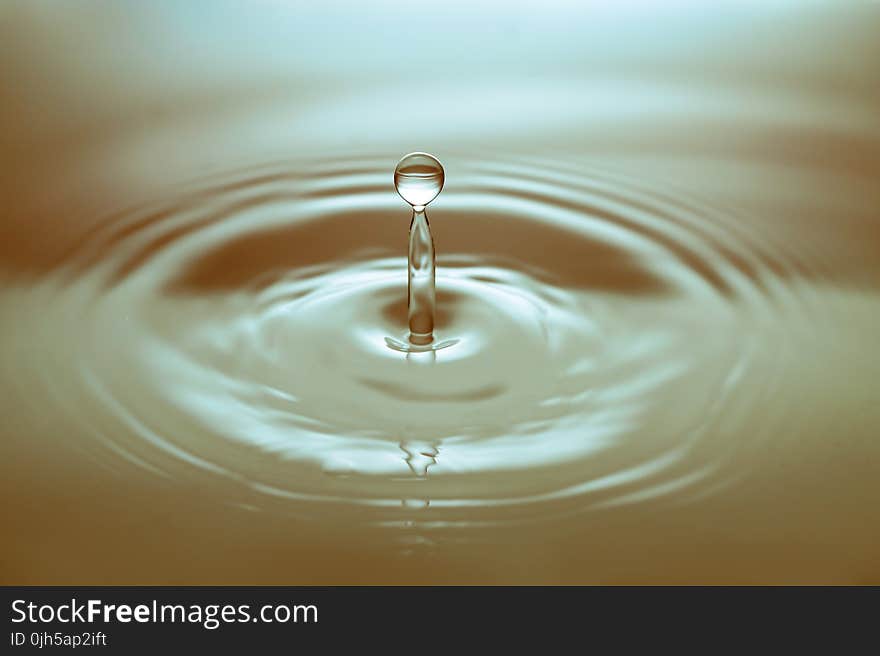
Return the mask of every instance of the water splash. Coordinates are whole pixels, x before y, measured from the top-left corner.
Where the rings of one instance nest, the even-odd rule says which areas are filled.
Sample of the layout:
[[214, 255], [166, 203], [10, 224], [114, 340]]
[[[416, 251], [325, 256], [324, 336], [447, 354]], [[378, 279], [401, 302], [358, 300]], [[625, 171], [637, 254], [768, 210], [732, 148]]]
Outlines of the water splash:
[[[729, 216], [680, 197], [668, 198], [621, 178], [557, 162], [538, 167], [514, 161], [456, 160], [458, 185], [449, 193], [438, 228], [443, 240], [431, 349], [419, 354], [404, 337], [398, 358], [388, 337], [408, 319], [399, 246], [400, 227], [387, 186], [386, 157], [358, 161], [261, 168], [219, 180], [155, 207], [117, 218], [95, 234], [65, 264], [67, 286], [45, 288], [54, 298], [38, 303], [41, 331], [64, 323], [46, 320], [44, 307], [78, 318], [79, 365], [63, 396], [79, 399], [70, 414], [99, 417], [112, 468], [121, 456], [148, 471], [191, 479], [193, 469], [246, 482], [261, 495], [300, 502], [334, 502], [361, 514], [366, 506], [381, 514], [408, 493], [402, 480], [419, 480], [419, 495], [454, 522], [460, 511], [492, 521], [539, 512], [569, 497], [586, 506], [639, 503], [719, 489], [730, 481], [724, 431], [717, 428], [733, 412], [749, 417], [760, 389], [752, 363], [765, 362], [752, 322], [772, 325], [797, 304], [786, 300], [786, 259], [739, 239]], [[366, 229], [352, 235], [349, 230], [354, 210]], [[773, 384], [775, 366], [760, 373], [762, 383]], [[45, 342], [65, 349], [66, 342], [47, 336]], [[127, 331], [119, 331], [118, 316], [127, 316]]]
[[436, 301], [435, 277], [436, 261], [434, 242], [426, 212], [426, 206], [435, 199], [442, 189], [445, 181], [445, 173], [440, 161], [428, 153], [416, 152], [404, 156], [398, 163], [394, 172], [394, 184], [399, 195], [412, 206], [413, 213], [409, 231], [408, 270], [408, 321], [409, 333], [407, 343], [387, 336], [386, 343], [392, 349], [405, 352], [412, 352], [441, 349], [455, 344], [458, 340], [447, 340], [436, 342], [434, 336]]

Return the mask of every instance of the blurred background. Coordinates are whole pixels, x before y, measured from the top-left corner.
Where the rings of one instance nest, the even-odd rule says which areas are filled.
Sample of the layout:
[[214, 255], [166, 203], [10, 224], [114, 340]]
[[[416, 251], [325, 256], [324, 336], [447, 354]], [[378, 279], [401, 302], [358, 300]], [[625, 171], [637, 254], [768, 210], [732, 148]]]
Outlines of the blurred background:
[[[3, 191], [5, 202], [37, 212], [64, 193], [83, 197], [125, 184], [127, 202], [143, 188], [273, 157], [320, 156], [354, 152], [467, 151], [585, 154], [603, 161], [638, 157], [641, 172], [649, 155], [659, 155], [661, 172], [669, 172], [677, 161], [715, 167], [705, 183], [724, 181], [719, 193], [738, 194], [723, 159], [752, 158], [758, 166], [737, 171], [737, 177], [763, 175], [760, 164], [814, 165], [821, 170], [876, 173], [878, 81], [877, 7], [874, 3], [774, 2], [703, 3], [699, 2], [450, 2], [429, 6], [390, 2], [327, 2], [320, 7], [284, 0], [220, 1], [205, 3], [91, 1], [72, 3], [6, 0], [2, 7], [0, 58], [4, 80], [0, 110], [4, 162]], [[48, 257], [53, 239], [18, 210], [2, 225], [4, 259]], [[67, 221], [51, 231], [76, 230], [86, 219]]]

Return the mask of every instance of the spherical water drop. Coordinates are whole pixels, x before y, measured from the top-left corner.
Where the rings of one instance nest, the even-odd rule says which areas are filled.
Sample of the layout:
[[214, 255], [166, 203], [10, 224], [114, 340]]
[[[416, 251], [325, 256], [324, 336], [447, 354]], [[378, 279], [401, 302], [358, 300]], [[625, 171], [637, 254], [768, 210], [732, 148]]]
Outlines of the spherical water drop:
[[429, 154], [421, 152], [414, 152], [403, 157], [396, 166], [394, 174], [394, 181], [397, 192], [406, 202], [415, 207], [426, 206], [441, 192], [444, 182], [444, 170], [441, 164], [436, 158]]

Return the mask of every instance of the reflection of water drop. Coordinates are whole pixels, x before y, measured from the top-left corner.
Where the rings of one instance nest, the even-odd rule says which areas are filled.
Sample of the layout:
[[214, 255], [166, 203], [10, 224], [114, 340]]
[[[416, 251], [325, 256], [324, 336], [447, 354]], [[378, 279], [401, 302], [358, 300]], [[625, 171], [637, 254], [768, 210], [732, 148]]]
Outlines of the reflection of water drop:
[[438, 196], [443, 187], [445, 177], [444, 170], [440, 162], [434, 157], [428, 153], [415, 152], [404, 156], [397, 164], [394, 175], [394, 182], [396, 190], [403, 199], [415, 208], [423, 208]]
[[428, 472], [428, 468], [436, 463], [436, 457], [439, 452], [435, 445], [427, 442], [417, 442], [409, 441], [400, 443], [400, 448], [407, 456], [405, 459], [412, 472], [417, 476], [422, 477], [426, 476]]

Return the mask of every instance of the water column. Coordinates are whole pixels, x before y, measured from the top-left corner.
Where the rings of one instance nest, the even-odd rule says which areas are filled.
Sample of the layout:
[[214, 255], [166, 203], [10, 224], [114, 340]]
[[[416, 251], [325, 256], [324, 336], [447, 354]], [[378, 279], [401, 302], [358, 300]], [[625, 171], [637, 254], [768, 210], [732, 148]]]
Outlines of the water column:
[[416, 347], [427, 346], [433, 342], [435, 303], [435, 250], [425, 207], [441, 192], [444, 182], [444, 169], [436, 158], [426, 153], [416, 152], [404, 156], [396, 166], [394, 177], [395, 187], [400, 196], [413, 207], [413, 213], [409, 233], [408, 266], [408, 313], [409, 343]]

